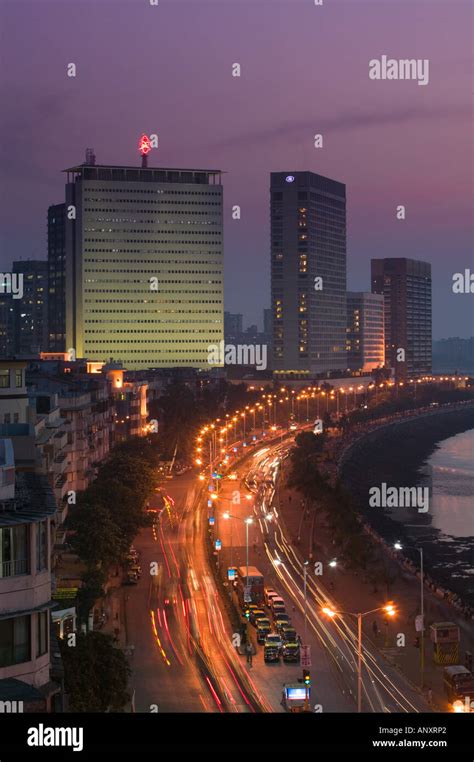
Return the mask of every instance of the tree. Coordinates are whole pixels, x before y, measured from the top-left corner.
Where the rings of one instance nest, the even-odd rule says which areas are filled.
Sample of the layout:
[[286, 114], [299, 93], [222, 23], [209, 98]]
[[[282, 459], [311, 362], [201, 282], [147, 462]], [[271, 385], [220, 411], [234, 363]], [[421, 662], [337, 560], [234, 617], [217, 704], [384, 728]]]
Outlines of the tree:
[[81, 497], [77, 505], [67, 518], [67, 527], [71, 533], [67, 539], [73, 550], [89, 567], [102, 563], [106, 565], [115, 561], [120, 557], [121, 547], [120, 530], [107, 508], [98, 500], [94, 500], [92, 494], [88, 493], [86, 497]]
[[103, 569], [95, 568], [89, 568], [82, 576], [83, 585], [79, 590], [77, 595], [78, 609], [78, 617], [83, 622], [87, 621], [89, 613], [93, 607], [96, 600], [104, 596], [104, 591], [103, 587], [106, 581], [106, 574]]
[[390, 379], [391, 377], [391, 369], [384, 366], [385, 367], [375, 368], [372, 372], [372, 377], [375, 383], [379, 384]]
[[65, 689], [69, 697], [70, 710], [74, 712], [95, 712], [120, 711], [131, 698], [127, 690], [128, 680], [131, 673], [125, 656], [121, 650], [114, 647], [112, 636], [98, 632], [76, 635], [76, 646], [68, 646], [66, 640], [59, 640], [65, 675]]

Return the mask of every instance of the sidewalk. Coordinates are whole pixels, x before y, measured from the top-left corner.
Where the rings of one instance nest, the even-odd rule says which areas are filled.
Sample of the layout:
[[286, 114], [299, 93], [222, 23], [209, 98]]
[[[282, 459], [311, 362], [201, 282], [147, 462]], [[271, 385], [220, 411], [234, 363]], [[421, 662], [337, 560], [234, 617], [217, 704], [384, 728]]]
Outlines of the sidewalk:
[[112, 569], [106, 584], [106, 595], [96, 603], [95, 609], [105, 615], [105, 621], [103, 625], [100, 629], [102, 633], [111, 635], [114, 639], [115, 645], [123, 650], [128, 650], [129, 645], [128, 641], [125, 603], [128, 587], [122, 587], [122, 574], [116, 569]]
[[[319, 560], [323, 565], [323, 575], [317, 579], [339, 608], [348, 611], [367, 611], [382, 605], [389, 599], [395, 602], [399, 613], [396, 618], [385, 623], [380, 611], [363, 619], [364, 640], [372, 643], [420, 692], [420, 648], [415, 647], [415, 616], [420, 613], [420, 581], [413, 575], [406, 571], [393, 559], [382, 554], [382, 548], [375, 544], [376, 558], [383, 559], [394, 580], [387, 590], [383, 583], [374, 586], [361, 571], [352, 571], [342, 568], [341, 564], [334, 568], [327, 566], [336, 554], [322, 508], [303, 512], [300, 494], [281, 485], [279, 493], [281, 514], [289, 535], [302, 557], [311, 558], [312, 564]], [[455, 608], [437, 597], [425, 586], [424, 597], [425, 619], [425, 650], [424, 693], [427, 698], [431, 688], [433, 708], [442, 711], [450, 711], [443, 689], [443, 666], [433, 663], [430, 635], [430, 625], [434, 622], [450, 621], [459, 625], [461, 634], [459, 663], [463, 664], [466, 650], [472, 653], [474, 646], [474, 635], [471, 623], [466, 621]], [[402, 633], [405, 637], [405, 647], [397, 647], [397, 637]], [[288, 462], [284, 462], [283, 475], [287, 474]], [[378, 635], [374, 631], [374, 621], [377, 625]]]

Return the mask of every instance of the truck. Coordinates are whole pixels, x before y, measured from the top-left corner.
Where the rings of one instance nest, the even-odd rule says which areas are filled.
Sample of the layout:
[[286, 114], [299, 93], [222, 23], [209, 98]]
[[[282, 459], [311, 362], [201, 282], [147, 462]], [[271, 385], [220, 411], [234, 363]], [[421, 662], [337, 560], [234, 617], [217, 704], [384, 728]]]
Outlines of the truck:
[[254, 566], [248, 566], [248, 578], [247, 575], [247, 566], [238, 567], [238, 576], [236, 589], [240, 604], [243, 608], [246, 603], [263, 604], [264, 600], [264, 578], [262, 573]]
[[463, 665], [451, 665], [444, 668], [443, 674], [444, 690], [448, 700], [452, 705], [455, 702], [460, 702], [464, 705], [469, 706], [469, 712], [474, 705], [474, 674]]

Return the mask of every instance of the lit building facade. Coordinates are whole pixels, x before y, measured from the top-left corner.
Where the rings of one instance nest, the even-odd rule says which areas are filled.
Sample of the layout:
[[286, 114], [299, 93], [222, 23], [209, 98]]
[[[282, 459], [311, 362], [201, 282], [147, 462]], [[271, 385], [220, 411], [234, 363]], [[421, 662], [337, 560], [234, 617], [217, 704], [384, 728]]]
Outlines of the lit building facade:
[[223, 222], [221, 173], [217, 170], [171, 169], [85, 164], [67, 169], [66, 205], [75, 209], [75, 219], [66, 221], [66, 350], [74, 349], [77, 357], [85, 357], [94, 361], [119, 361], [128, 369], [179, 367], [208, 368], [209, 345], [218, 344], [224, 337], [223, 314]]
[[47, 348], [48, 338], [47, 328], [48, 314], [48, 266], [46, 261], [28, 260], [13, 261], [13, 273], [23, 276], [23, 293], [21, 298], [12, 300], [13, 306], [13, 322], [14, 326], [13, 339], [13, 350], [15, 355], [31, 357], [37, 355]]
[[386, 364], [394, 369], [396, 378], [402, 379], [431, 373], [432, 365], [432, 296], [431, 265], [426, 262], [404, 258], [371, 259], [371, 270], [372, 292], [384, 295]]
[[344, 184], [311, 172], [277, 172], [271, 174], [271, 290], [273, 345], [273, 368], [276, 374], [289, 377], [296, 375], [303, 377], [347, 368], [346, 351], [346, 190]]
[[368, 372], [384, 366], [385, 356], [384, 321], [384, 299], [382, 295], [363, 292], [347, 292], [347, 367], [353, 371]]

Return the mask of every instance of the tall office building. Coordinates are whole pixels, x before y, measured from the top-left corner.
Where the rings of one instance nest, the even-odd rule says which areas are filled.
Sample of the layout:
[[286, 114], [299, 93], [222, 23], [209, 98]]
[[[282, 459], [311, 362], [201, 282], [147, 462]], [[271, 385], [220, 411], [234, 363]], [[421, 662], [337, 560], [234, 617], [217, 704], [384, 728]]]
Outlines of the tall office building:
[[14, 353], [13, 343], [14, 331], [14, 301], [11, 293], [2, 293], [0, 288], [0, 358], [4, 358], [11, 357]]
[[264, 334], [271, 336], [272, 330], [272, 312], [271, 308], [264, 308], [263, 313], [263, 330]]
[[66, 207], [64, 203], [49, 207], [48, 212], [48, 350], [52, 352], [65, 352], [66, 313], [65, 303], [66, 281], [66, 243], [65, 239], [66, 223]]
[[223, 225], [221, 171], [214, 170], [149, 168], [144, 161], [141, 167], [95, 165], [95, 159], [88, 163], [67, 169], [66, 204], [76, 207], [76, 219], [66, 222], [66, 350], [75, 349], [76, 356], [98, 361], [120, 360], [129, 369], [188, 366], [208, 369], [209, 346], [223, 341]]
[[32, 356], [46, 350], [48, 345], [47, 329], [48, 303], [47, 276], [47, 261], [23, 260], [13, 262], [13, 272], [23, 277], [23, 293], [21, 298], [13, 298], [13, 346], [14, 354], [20, 356]]
[[306, 376], [347, 369], [346, 346], [346, 193], [344, 184], [308, 171], [304, 172], [277, 172], [271, 174], [271, 287], [273, 338], [273, 367], [276, 374]]
[[371, 259], [371, 270], [372, 292], [384, 295], [386, 364], [394, 368], [396, 377], [401, 379], [412, 376], [419, 376], [431, 372], [432, 360], [432, 313], [431, 290], [431, 265], [425, 262], [404, 258]]
[[224, 314], [224, 331], [225, 341], [231, 343], [238, 343], [243, 332], [243, 315], [239, 313], [232, 313], [225, 311]]
[[368, 372], [384, 366], [385, 354], [384, 325], [384, 295], [361, 292], [347, 292], [347, 367], [354, 371]]

